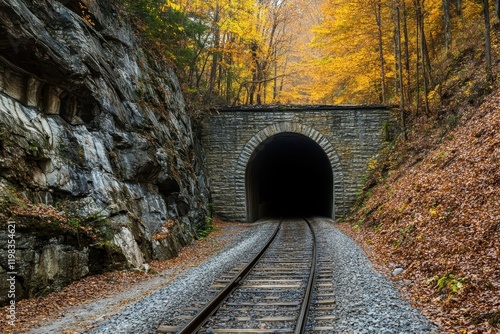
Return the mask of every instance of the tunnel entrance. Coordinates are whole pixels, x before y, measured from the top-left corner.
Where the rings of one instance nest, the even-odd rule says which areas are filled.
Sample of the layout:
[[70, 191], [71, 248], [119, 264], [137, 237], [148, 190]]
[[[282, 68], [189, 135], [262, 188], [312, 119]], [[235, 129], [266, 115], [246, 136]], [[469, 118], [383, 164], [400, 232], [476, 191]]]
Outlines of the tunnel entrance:
[[264, 141], [256, 148], [247, 165], [246, 174], [247, 216], [249, 221], [253, 222], [263, 217], [274, 216], [322, 216], [331, 217], [333, 209], [333, 174], [329, 159], [323, 150], [315, 141], [301, 134], [285, 132], [273, 136]]

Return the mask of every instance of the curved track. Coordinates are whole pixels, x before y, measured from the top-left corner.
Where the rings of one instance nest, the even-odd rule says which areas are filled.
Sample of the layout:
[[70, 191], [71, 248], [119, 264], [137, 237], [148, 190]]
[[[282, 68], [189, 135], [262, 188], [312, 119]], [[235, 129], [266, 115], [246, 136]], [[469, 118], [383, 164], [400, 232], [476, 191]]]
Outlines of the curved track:
[[212, 287], [220, 289], [216, 296], [198, 311], [195, 316], [179, 317], [188, 321], [176, 326], [168, 325], [159, 326], [158, 333], [293, 333], [297, 334], [305, 332], [313, 287], [316, 275], [316, 240], [313, 229], [307, 220], [303, 219], [281, 221], [274, 233], [266, 244], [248, 264], [234, 269], [232, 274], [223, 277]]

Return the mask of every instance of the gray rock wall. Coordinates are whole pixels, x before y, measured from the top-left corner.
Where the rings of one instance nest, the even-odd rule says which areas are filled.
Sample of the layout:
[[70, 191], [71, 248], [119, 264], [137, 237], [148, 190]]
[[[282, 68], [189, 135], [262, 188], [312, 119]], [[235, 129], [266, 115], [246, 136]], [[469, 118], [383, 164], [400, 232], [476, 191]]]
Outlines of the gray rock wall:
[[210, 179], [214, 212], [225, 219], [239, 221], [248, 221], [245, 182], [245, 172], [251, 156], [262, 142], [276, 134], [288, 132], [301, 134], [313, 140], [323, 149], [331, 163], [334, 185], [334, 216], [338, 218], [346, 213], [355, 201], [358, 191], [363, 184], [363, 176], [367, 173], [369, 160], [376, 155], [384, 140], [383, 125], [391, 120], [389, 109], [382, 107], [331, 106], [316, 110], [312, 109], [288, 110], [271, 109], [254, 111], [250, 108], [239, 110], [214, 112], [206, 125], [203, 135], [203, 139]]
[[[108, 0], [88, 1], [88, 12], [92, 14], [90, 23], [82, 18], [78, 0], [0, 0], [0, 187], [4, 194], [51, 206], [70, 203], [79, 208], [81, 215], [94, 214], [107, 218], [104, 227], [114, 250], [118, 249], [130, 267], [145, 268], [147, 261], [172, 257], [195, 236], [196, 229], [204, 226], [209, 195], [203, 167], [200, 144], [192, 130], [193, 125], [185, 104], [178, 80], [172, 68], [143, 49], [128, 24]], [[93, 257], [89, 242], [79, 243], [60, 235], [47, 236], [34, 229], [20, 226], [15, 236], [24, 242], [17, 255], [19, 286], [25, 296], [58, 289], [63, 285], [92, 271], [93, 261], [106, 261]], [[6, 252], [0, 258], [0, 282], [5, 282]], [[0, 229], [0, 247], [6, 249], [6, 235]], [[0, 214], [1, 226], [4, 230], [8, 217]], [[34, 283], [33, 276], [45, 283], [41, 287]], [[0, 301], [7, 295], [0, 290]], [[3, 196], [0, 203], [11, 200]], [[62, 263], [72, 263], [71, 269]]]

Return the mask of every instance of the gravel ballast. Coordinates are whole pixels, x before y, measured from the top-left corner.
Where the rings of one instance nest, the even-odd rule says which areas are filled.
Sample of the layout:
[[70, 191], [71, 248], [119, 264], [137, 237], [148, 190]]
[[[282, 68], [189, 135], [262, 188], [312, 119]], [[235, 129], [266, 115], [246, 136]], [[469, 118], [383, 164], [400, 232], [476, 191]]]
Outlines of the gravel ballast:
[[277, 223], [261, 221], [252, 229], [240, 237], [236, 243], [232, 243], [230, 247], [220, 252], [200, 266], [192, 269], [168, 286], [129, 306], [116, 316], [106, 321], [99, 327], [89, 333], [156, 333], [157, 328], [162, 322], [183, 314], [183, 310], [199, 300], [199, 296], [202, 296], [219, 277], [223, 273], [233, 268], [235, 263], [239, 263], [244, 258], [249, 258], [254, 255], [256, 250], [260, 249], [268, 239]]
[[[374, 270], [371, 263], [357, 244], [335, 228], [330, 219], [315, 218], [313, 222], [322, 248], [321, 255], [323, 260], [332, 261], [335, 304], [333, 312], [335, 319], [328, 325], [333, 327], [332, 333], [431, 333], [436, 332], [435, 328], [415, 309], [402, 299], [394, 285], [381, 274]], [[140, 301], [130, 305], [117, 315], [103, 322], [89, 333], [155, 333], [158, 326], [164, 321], [183, 314], [183, 310], [196, 302], [199, 298], [221, 274], [234, 267], [234, 262], [240, 262], [242, 256], [249, 258], [268, 238], [275, 226], [273, 222], [261, 221], [232, 244], [198, 267], [192, 268], [169, 285], [151, 294]]]
[[354, 333], [358, 334], [367, 333], [433, 333], [437, 331], [427, 319], [423, 317], [417, 309], [411, 307], [406, 301], [402, 300], [395, 286], [381, 274], [374, 270], [371, 263], [364, 254], [360, 247], [351, 239], [334, 227], [329, 219], [317, 219], [313, 220], [318, 240], [322, 245], [321, 256], [333, 262], [333, 288], [335, 296], [335, 308], [333, 312], [336, 318], [330, 324], [333, 328], [332, 333]]

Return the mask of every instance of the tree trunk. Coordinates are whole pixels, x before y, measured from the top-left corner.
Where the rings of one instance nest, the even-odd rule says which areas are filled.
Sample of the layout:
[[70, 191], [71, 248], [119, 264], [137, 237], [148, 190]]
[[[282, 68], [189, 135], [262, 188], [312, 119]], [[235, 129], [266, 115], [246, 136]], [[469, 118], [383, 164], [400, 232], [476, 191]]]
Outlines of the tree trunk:
[[394, 11], [393, 16], [394, 26], [393, 31], [393, 35], [394, 55], [394, 67], [395, 71], [394, 84], [394, 94], [395, 96], [399, 96], [399, 80], [400, 82], [399, 75], [398, 52], [397, 41], [397, 30], [395, 21], [396, 19], [394, 18], [396, 15]]
[[232, 73], [231, 68], [233, 61], [232, 56], [231, 54], [227, 56], [227, 63], [226, 82], [226, 101], [228, 105], [231, 104], [231, 100], [232, 98], [231, 94], [232, 86]]
[[445, 34], [445, 49], [446, 53], [450, 53], [452, 35], [451, 37], [451, 28], [450, 7], [450, 0], [442, 0], [443, 15], [443, 19]]
[[279, 92], [281, 93], [283, 91], [284, 81], [284, 77], [285, 79], [288, 63], [288, 56], [285, 56], [285, 59], [283, 67], [283, 77], [282, 75], [280, 79]]
[[253, 66], [251, 72], [252, 70], [252, 81], [250, 85], [250, 87], [248, 91], [248, 96], [247, 103], [251, 105], [254, 103], [254, 98], [256, 90], [256, 84], [258, 80], [259, 67], [259, 63], [257, 58], [257, 54], [258, 46], [257, 42], [255, 41], [251, 48], [252, 52], [252, 62]]
[[426, 67], [425, 69], [425, 73], [424, 77], [427, 81], [427, 85], [434, 86], [434, 82], [432, 69], [431, 64], [431, 59], [429, 53], [427, 41], [425, 34], [425, 28], [424, 17], [422, 13], [421, 22], [421, 48], [422, 54], [423, 52], [422, 59], [426, 61], [422, 65]]
[[457, 11], [457, 15], [460, 16], [462, 16], [462, 0], [457, 0], [456, 7]]
[[375, 15], [378, 31], [378, 36], [379, 58], [380, 63], [381, 97], [381, 101], [384, 105], [386, 102], [386, 89], [385, 84], [386, 80], [385, 69], [385, 62], [383, 48], [382, 30], [381, 13], [381, 5], [380, 0], [375, 6]]
[[398, 0], [396, 4], [396, 49], [398, 72], [399, 80], [398, 85], [399, 83], [400, 103], [400, 111], [401, 125], [405, 141], [408, 139], [406, 128], [405, 109], [405, 105], [403, 85], [402, 59], [401, 44], [401, 21], [400, 8], [400, 4], [399, 0]]
[[428, 61], [429, 59], [427, 51], [425, 33], [424, 20], [422, 4], [421, 5], [420, 0], [417, 0], [417, 15], [419, 23], [420, 33], [420, 48], [421, 56], [420, 54], [422, 69], [422, 75], [424, 92], [424, 100], [425, 114], [430, 117], [430, 110], [428, 100], [428, 82], [427, 77], [431, 75], [427, 74], [429, 66]]
[[277, 99], [278, 93], [278, 64], [276, 50], [275, 48], [274, 55], [274, 71], [273, 90], [273, 101], [274, 103]]
[[487, 77], [489, 81], [492, 81], [493, 75], [492, 77], [491, 60], [491, 55], [490, 26], [490, 20], [489, 5], [489, 1], [487, 0], [483, 0], [483, 9], [485, 29], [485, 51], [486, 65]]
[[403, 16], [403, 24], [404, 44], [404, 48], [405, 70], [406, 78], [407, 80], [406, 85], [406, 89], [407, 95], [406, 97], [408, 104], [411, 104], [412, 99], [411, 98], [411, 87], [410, 64], [409, 41], [408, 29], [407, 24], [407, 9], [404, 0], [402, 4]]
[[209, 86], [209, 96], [212, 96], [214, 89], [217, 77], [217, 69], [218, 69], [220, 50], [219, 52], [220, 42], [220, 30], [218, 25], [220, 18], [220, 12], [219, 3], [217, 2], [215, 6], [214, 18], [212, 30], [214, 35], [214, 43], [213, 48], [214, 50], [212, 56], [212, 62], [210, 75]]
[[420, 106], [420, 56], [419, 43], [420, 31], [419, 12], [417, 8], [417, 5], [415, 0], [416, 25], [416, 61], [415, 65], [416, 71], [415, 69], [416, 91], [416, 114], [417, 118], [419, 116]]

